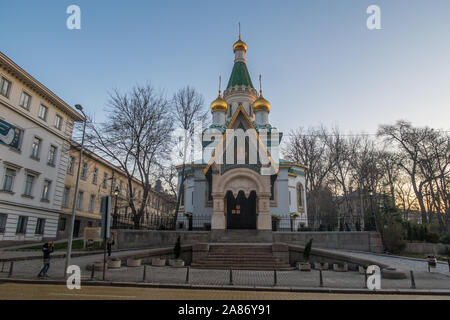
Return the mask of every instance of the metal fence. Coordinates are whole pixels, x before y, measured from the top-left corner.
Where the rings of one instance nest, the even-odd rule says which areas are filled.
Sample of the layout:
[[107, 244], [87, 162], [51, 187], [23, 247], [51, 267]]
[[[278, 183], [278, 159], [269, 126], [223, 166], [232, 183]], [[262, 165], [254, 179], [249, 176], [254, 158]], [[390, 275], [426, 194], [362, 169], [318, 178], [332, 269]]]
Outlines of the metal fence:
[[175, 216], [146, 215], [146, 214], [142, 215], [137, 225], [132, 215], [126, 215], [120, 214], [114, 215], [113, 213], [111, 228], [114, 229], [126, 229], [149, 230], [171, 230], [202, 231], [206, 231], [211, 229], [211, 215], [196, 215], [189, 217], [185, 216], [179, 217], [176, 221]]
[[306, 218], [302, 218], [298, 216], [282, 215], [284, 216], [272, 216], [272, 231], [294, 232], [298, 231], [302, 231], [306, 228], [307, 222]]
[[[174, 230], [197, 231], [207, 231], [211, 230], [211, 215], [195, 215], [190, 216], [180, 215], [177, 220], [174, 216], [147, 215], [147, 214], [142, 215], [137, 225], [131, 214], [130, 215], [116, 214], [118, 215], [113, 215], [111, 229], [127, 229], [150, 230]], [[276, 231], [292, 232], [303, 231], [309, 230], [306, 228], [307, 222], [306, 218], [297, 217], [293, 217], [289, 215], [272, 217], [272, 230]]]
[[151, 230], [173, 230], [175, 225], [175, 220], [174, 216], [170, 216], [152, 215], [143, 214], [137, 223], [132, 215], [126, 215], [120, 214], [114, 215], [113, 213], [111, 228], [114, 229], [128, 229]]

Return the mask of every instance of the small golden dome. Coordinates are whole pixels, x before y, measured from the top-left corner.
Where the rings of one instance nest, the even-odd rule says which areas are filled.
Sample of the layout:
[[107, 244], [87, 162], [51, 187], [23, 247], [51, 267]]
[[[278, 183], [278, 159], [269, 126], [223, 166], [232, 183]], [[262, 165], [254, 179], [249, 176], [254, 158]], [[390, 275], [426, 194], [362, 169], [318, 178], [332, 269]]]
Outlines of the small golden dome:
[[253, 104], [253, 109], [255, 112], [259, 111], [263, 111], [270, 112], [270, 102], [263, 98], [262, 93], [261, 93], [259, 97]]
[[228, 105], [226, 101], [224, 100], [219, 91], [219, 95], [218, 98], [211, 103], [211, 112], [222, 111], [227, 112], [228, 109]]
[[239, 40], [235, 42], [233, 46], [233, 50], [234, 52], [239, 49], [243, 49], [246, 53], [247, 49], [247, 46], [245, 42], [243, 42], [240, 38]]

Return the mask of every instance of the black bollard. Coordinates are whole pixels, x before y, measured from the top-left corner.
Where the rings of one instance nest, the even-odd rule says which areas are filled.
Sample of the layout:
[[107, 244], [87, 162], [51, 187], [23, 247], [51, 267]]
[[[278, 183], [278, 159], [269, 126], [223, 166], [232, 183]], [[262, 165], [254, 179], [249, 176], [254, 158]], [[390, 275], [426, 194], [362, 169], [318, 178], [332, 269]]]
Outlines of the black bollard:
[[91, 280], [94, 280], [95, 270], [95, 264], [92, 264], [91, 276]]
[[232, 285], [233, 285], [233, 277], [232, 270], [230, 267], [229, 272], [229, 277], [230, 281], [229, 284]]
[[274, 270], [274, 286], [277, 286], [277, 272], [278, 271]]
[[411, 289], [416, 289], [415, 281], [413, 272], [414, 271], [410, 270], [411, 282]]
[[367, 270], [365, 270], [364, 275], [364, 283], [363, 288], [368, 288], [367, 285]]
[[144, 265], [143, 274], [143, 282], [146, 282], [146, 265]]
[[186, 278], [185, 283], [188, 284], [189, 282], [189, 277], [190, 267], [188, 266], [185, 268], [187, 269], [186, 272]]
[[12, 276], [14, 263], [12, 260], [10, 263], [10, 265], [8, 277], [11, 277]]
[[323, 287], [323, 280], [322, 269], [319, 269], [320, 282], [319, 286], [322, 287]]

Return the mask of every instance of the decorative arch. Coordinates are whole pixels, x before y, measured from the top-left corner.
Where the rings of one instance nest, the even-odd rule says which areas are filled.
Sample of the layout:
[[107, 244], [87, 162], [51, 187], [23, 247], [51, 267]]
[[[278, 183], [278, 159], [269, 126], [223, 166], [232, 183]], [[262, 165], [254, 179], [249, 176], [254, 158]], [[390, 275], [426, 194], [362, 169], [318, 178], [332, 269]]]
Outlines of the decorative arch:
[[261, 180], [263, 176], [252, 170], [247, 168], [238, 168], [228, 171], [221, 176], [214, 190], [214, 195], [224, 197], [227, 191], [231, 191], [236, 198], [241, 189], [248, 198], [251, 192], [252, 191], [256, 191], [257, 195], [266, 195], [270, 196], [270, 185], [263, 184]]

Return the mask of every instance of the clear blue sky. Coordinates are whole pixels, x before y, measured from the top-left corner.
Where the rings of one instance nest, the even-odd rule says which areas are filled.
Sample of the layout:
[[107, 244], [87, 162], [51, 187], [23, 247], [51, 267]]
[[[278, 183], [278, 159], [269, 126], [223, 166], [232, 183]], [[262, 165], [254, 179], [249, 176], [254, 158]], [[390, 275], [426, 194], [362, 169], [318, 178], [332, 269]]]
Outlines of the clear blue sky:
[[[446, 0], [356, 0], [238, 1], [91, 1], [42, 1], [0, 0], [0, 50], [70, 104], [80, 103], [101, 121], [110, 89], [128, 90], [134, 85], [149, 81], [170, 95], [179, 87], [193, 85], [204, 95], [207, 107], [217, 94], [218, 74], [227, 82], [233, 65], [232, 45], [237, 38], [237, 22], [241, 22], [243, 39], [248, 44], [247, 63], [255, 86], [259, 75], [263, 74], [264, 95], [272, 104], [270, 122], [284, 132], [299, 126], [336, 125], [348, 132], [375, 132], [379, 123], [392, 123], [401, 118], [420, 126], [425, 125], [442, 129], [450, 129], [450, 1]], [[82, 30], [66, 29], [66, 7], [72, 4], [80, 5], [82, 14]], [[366, 27], [366, 8], [372, 4], [380, 5], [382, 30], [369, 31]]]

